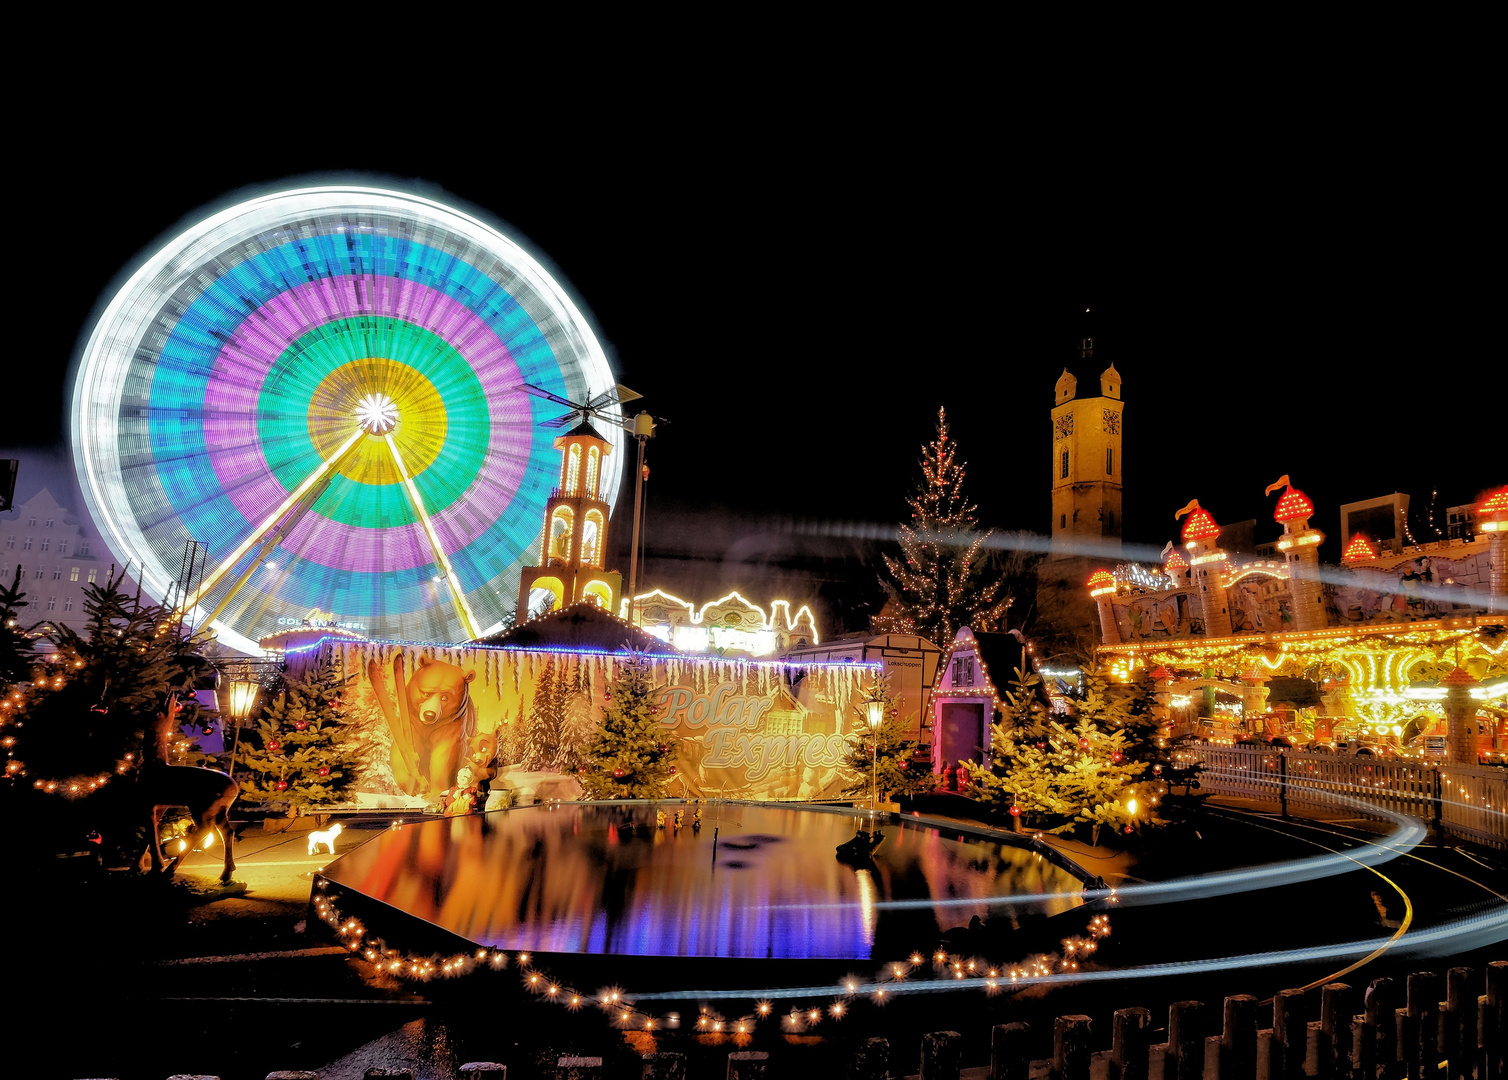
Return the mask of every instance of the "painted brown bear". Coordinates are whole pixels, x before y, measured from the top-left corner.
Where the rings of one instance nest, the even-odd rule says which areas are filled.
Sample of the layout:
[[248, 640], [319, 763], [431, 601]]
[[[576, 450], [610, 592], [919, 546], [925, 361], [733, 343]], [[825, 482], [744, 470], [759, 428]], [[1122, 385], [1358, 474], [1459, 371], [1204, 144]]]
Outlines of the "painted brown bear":
[[391, 758], [394, 780], [407, 795], [425, 795], [452, 787], [469, 740], [477, 735], [476, 709], [468, 694], [475, 672], [421, 655], [411, 679], [405, 680], [403, 655], [399, 653], [393, 660], [394, 689], [399, 711], [395, 716], [383, 683], [379, 661], [369, 661], [368, 672], [376, 698], [393, 734]]

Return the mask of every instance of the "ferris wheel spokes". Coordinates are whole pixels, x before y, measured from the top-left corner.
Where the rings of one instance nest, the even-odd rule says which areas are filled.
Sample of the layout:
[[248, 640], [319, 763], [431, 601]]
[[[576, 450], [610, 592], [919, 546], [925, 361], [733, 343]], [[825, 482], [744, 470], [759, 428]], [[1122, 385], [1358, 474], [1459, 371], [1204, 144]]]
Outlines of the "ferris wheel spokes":
[[467, 601], [448, 556], [441, 545], [435, 529], [425, 509], [419, 492], [407, 470], [390, 429], [384, 437], [404, 487], [407, 492], [445, 580], [451, 601], [463, 629], [470, 639], [476, 639], [479, 635], [476, 620]]
[[[255, 529], [202, 581], [198, 589], [183, 603], [183, 611], [189, 612], [203, 600], [244, 557], [254, 544], [266, 537], [291, 509], [302, 502], [321, 480], [332, 476], [336, 468], [349, 454], [367, 432], [359, 426], [354, 433], [333, 453], [328, 457]], [[241, 580], [215, 611], [217, 615], [245, 582]], [[252, 561], [251, 570], [260, 562], [260, 558]], [[274, 542], [280, 533], [271, 537]], [[249, 569], [244, 577], [251, 575]]]

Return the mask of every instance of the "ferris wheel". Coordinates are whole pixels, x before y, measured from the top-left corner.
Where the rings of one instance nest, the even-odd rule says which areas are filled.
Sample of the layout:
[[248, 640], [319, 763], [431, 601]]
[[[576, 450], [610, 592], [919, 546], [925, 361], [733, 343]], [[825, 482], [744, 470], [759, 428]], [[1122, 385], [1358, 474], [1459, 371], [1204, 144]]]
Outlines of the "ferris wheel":
[[[111, 547], [157, 601], [180, 603], [234, 649], [255, 653], [258, 640], [314, 614], [380, 639], [459, 642], [493, 632], [514, 606], [521, 566], [535, 562], [546, 503], [560, 469], [552, 431], [539, 424], [553, 408], [523, 384], [574, 400], [616, 400], [609, 365], [586, 320], [559, 284], [526, 251], [481, 221], [426, 198], [393, 190], [322, 186], [277, 192], [232, 206], [194, 225], [147, 259], [111, 300], [85, 346], [75, 384], [71, 421], [75, 463], [89, 509]], [[173, 594], [190, 540], [208, 544], [204, 573], [184, 597]], [[624, 454], [613, 453], [603, 479], [604, 500], [615, 502]], [[602, 434], [616, 448], [624, 432], [610, 422]]]

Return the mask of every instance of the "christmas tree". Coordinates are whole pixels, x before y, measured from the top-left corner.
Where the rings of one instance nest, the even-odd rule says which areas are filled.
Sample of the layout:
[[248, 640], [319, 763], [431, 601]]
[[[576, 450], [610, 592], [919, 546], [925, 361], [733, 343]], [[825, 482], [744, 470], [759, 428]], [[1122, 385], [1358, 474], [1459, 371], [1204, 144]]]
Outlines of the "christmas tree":
[[34, 660], [32, 640], [21, 620], [22, 610], [29, 606], [21, 586], [21, 567], [17, 566], [13, 580], [9, 586], [0, 587], [0, 692], [8, 692], [10, 687], [29, 678]]
[[254, 728], [241, 732], [235, 774], [241, 785], [241, 799], [251, 802], [279, 801], [293, 808], [341, 803], [353, 776], [354, 761], [347, 743], [341, 694], [350, 677], [340, 676], [333, 648], [322, 648], [315, 663], [300, 676], [285, 677], [282, 692], [275, 696]]
[[892, 796], [913, 797], [933, 789], [935, 781], [927, 764], [917, 765], [913, 760], [917, 751], [917, 741], [906, 738], [908, 724], [899, 716], [899, 707], [887, 673], [876, 677], [863, 694], [864, 700], [878, 699], [885, 703], [885, 718], [876, 736], [868, 727], [867, 718], [862, 720], [849, 745], [843, 764], [852, 775], [852, 782], [841, 790], [844, 795], [868, 798], [876, 785], [881, 801], [888, 801]]
[[532, 707], [524, 721], [521, 743], [521, 759], [525, 769], [532, 771], [554, 769], [560, 754], [562, 730], [564, 725], [566, 708], [566, 689], [561, 681], [554, 657], [547, 657], [536, 685]]
[[655, 702], [657, 695], [652, 676], [652, 663], [646, 654], [633, 653], [618, 662], [616, 676], [609, 686], [609, 701], [603, 710], [603, 719], [594, 738], [584, 751], [580, 777], [586, 799], [638, 798], [653, 799], [664, 797], [666, 783], [672, 774], [670, 738], [656, 716]]
[[82, 634], [65, 625], [53, 625], [45, 634], [55, 648], [33, 671], [30, 690], [6, 714], [26, 724], [12, 760], [20, 764], [11, 774], [60, 779], [82, 776], [132, 776], [147, 759], [181, 764], [191, 743], [175, 729], [163, 746], [152, 735], [152, 726], [172, 695], [183, 703], [177, 720], [184, 725], [198, 723], [198, 707], [192, 695], [196, 686], [209, 685], [210, 665], [203, 655], [208, 637], [185, 630], [174, 612], [125, 591], [123, 572], [85, 588], [86, 626]]
[[1002, 593], [1003, 580], [987, 574], [985, 546], [992, 532], [978, 533], [976, 509], [963, 495], [964, 464], [957, 459], [957, 445], [950, 437], [944, 409], [939, 409], [935, 439], [924, 446], [921, 463], [923, 481], [907, 502], [911, 510], [910, 522], [898, 528], [901, 557], [884, 556], [891, 581], [883, 582], [897, 602], [881, 630], [916, 633], [936, 642], [951, 642], [959, 626], [968, 625], [976, 631], [995, 631], [1013, 599]]
[[1033, 825], [1054, 833], [1070, 832], [1086, 824], [1091, 830], [1091, 843], [1097, 844], [1102, 827], [1130, 831], [1155, 821], [1150, 813], [1149, 796], [1134, 785], [1148, 765], [1133, 758], [1125, 725], [1105, 724], [1103, 701], [1098, 719], [1080, 714], [1072, 727], [1049, 715], [1037, 692], [1041, 677], [1018, 671], [1001, 720], [993, 724], [987, 763], [961, 762], [981, 802], [1009, 805], [1012, 815], [1030, 819]]

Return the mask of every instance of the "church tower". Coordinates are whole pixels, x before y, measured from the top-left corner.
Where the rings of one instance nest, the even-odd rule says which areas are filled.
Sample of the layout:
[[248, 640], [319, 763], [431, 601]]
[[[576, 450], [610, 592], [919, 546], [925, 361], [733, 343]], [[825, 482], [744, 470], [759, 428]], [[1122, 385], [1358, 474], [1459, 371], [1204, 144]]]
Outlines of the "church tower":
[[[1100, 374], [1100, 396], [1077, 397], [1077, 380], [1066, 368], [1057, 382], [1052, 417], [1052, 558], [1056, 560], [1080, 555], [1100, 559], [1119, 551], [1122, 531], [1122, 379], [1112, 364]], [[1093, 364], [1093, 338], [1084, 338], [1081, 347], [1081, 360]], [[1080, 546], [1085, 540], [1095, 544], [1111, 543], [1112, 548], [1085, 552]]]
[[555, 448], [563, 451], [559, 483], [546, 504], [540, 566], [522, 570], [516, 624], [524, 623], [532, 610], [553, 610], [585, 599], [614, 612], [623, 586], [620, 572], [603, 570], [607, 538], [609, 506], [601, 497], [604, 458], [613, 450], [611, 444], [597, 433], [589, 422], [584, 422], [554, 440]]

